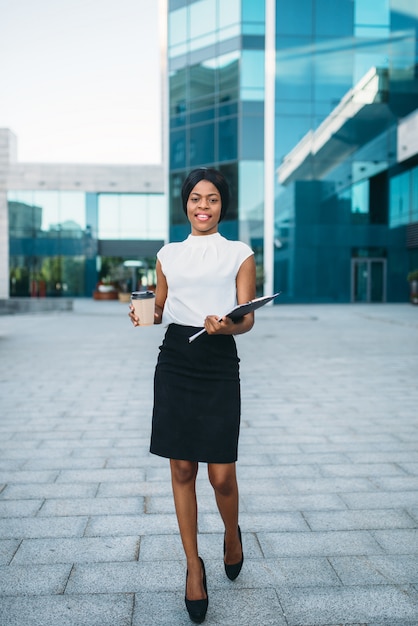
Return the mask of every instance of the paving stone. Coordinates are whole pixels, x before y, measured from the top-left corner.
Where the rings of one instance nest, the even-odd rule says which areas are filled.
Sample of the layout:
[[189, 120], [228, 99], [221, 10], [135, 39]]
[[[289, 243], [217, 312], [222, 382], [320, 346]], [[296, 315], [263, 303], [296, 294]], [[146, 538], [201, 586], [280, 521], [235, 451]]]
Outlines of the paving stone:
[[83, 594], [78, 596], [62, 595], [45, 595], [38, 597], [23, 597], [15, 596], [3, 598], [0, 607], [0, 623], [4, 626], [68, 626], [131, 626], [133, 606], [133, 596], [124, 594], [90, 595]]
[[51, 484], [42, 484], [38, 485], [30, 484], [17, 484], [9, 485], [0, 493], [0, 499], [11, 500], [19, 499], [24, 500], [28, 499], [49, 498], [66, 498], [70, 497], [77, 498], [85, 498], [94, 497], [98, 489], [98, 484], [59, 484], [53, 483]]
[[21, 518], [12, 517], [8, 518], [0, 519], [0, 537], [13, 539], [14, 538], [19, 539], [47, 537], [63, 537], [82, 536], [85, 530], [88, 521], [88, 517], [74, 517], [46, 519], [34, 518]]
[[258, 533], [258, 538], [265, 557], [298, 556], [320, 556], [349, 555], [382, 554], [382, 548], [368, 531], [334, 531], [332, 532], [303, 532], [291, 534], [285, 533]]
[[[39, 517], [62, 516], [74, 516], [79, 515], [83, 516], [102, 515], [106, 514], [112, 515], [142, 513], [144, 510], [144, 498], [128, 498], [124, 497], [112, 498], [98, 498], [64, 499], [46, 500], [39, 512]], [[1, 501], [0, 503], [0, 511], [1, 509]]]
[[9, 567], [0, 567], [0, 594], [13, 596], [61, 594], [64, 592], [71, 570], [71, 565], [25, 565], [20, 566], [16, 565]]
[[20, 542], [19, 540], [6, 540], [0, 539], [0, 565], [5, 565], [9, 564], [19, 546]]
[[111, 561], [131, 561], [137, 559], [140, 541], [138, 537], [101, 537], [88, 538], [82, 537], [75, 539], [64, 538], [54, 539], [40, 539], [24, 540], [20, 545], [13, 559], [12, 565], [37, 564], [68, 563], [102, 562]]
[[411, 588], [380, 585], [375, 586], [315, 588], [299, 587], [283, 589], [278, 593], [289, 626], [300, 626], [313, 625], [324, 626], [329, 624], [368, 623], [381, 620], [387, 626], [394, 624], [406, 624], [408, 620], [416, 620], [418, 605], [418, 593]]
[[389, 555], [362, 557], [364, 556], [352, 557], [332, 557], [330, 561], [338, 576], [344, 585], [377, 584], [386, 584], [391, 583], [397, 585], [413, 583], [418, 583], [418, 558], [414, 555], [397, 555], [393, 556]]
[[414, 520], [404, 510], [385, 509], [369, 510], [360, 510], [322, 511], [308, 511], [304, 513], [304, 517], [312, 530], [359, 530], [413, 528], [417, 526]]

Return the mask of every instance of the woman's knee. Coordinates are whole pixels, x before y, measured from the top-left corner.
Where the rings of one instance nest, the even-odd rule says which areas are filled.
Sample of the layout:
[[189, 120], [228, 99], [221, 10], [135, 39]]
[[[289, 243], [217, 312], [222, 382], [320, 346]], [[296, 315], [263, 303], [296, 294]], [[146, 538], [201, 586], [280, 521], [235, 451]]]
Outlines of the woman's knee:
[[212, 486], [216, 492], [223, 496], [231, 496], [237, 489], [237, 483], [236, 479], [235, 466], [229, 467], [228, 465], [221, 468], [217, 468], [209, 467], [209, 479]]
[[172, 480], [178, 484], [187, 484], [196, 480], [198, 466], [196, 462], [177, 460], [172, 460], [170, 461]]

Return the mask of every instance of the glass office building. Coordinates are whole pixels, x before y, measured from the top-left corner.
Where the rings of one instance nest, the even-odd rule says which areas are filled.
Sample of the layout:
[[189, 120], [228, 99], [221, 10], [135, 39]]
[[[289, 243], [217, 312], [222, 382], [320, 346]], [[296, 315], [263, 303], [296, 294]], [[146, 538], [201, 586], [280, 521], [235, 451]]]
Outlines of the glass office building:
[[124, 267], [124, 261], [136, 261], [139, 268], [137, 280], [143, 279], [148, 284], [154, 283], [155, 254], [167, 238], [166, 209], [164, 193], [97, 193], [81, 191], [55, 190], [9, 190], [8, 195], [10, 297], [78, 296], [91, 297], [99, 281], [116, 283], [118, 288], [126, 290], [136, 289], [138, 284], [133, 285], [132, 270]]
[[283, 290], [282, 302], [366, 302], [405, 301], [408, 297], [407, 272], [418, 267], [418, 4], [412, 0], [260, 0], [168, 0], [169, 179], [170, 239], [179, 240], [189, 232], [180, 203], [180, 186], [187, 172], [195, 166], [215, 166], [225, 173], [231, 184], [234, 201], [222, 231], [226, 236], [240, 238], [252, 246], [256, 254], [259, 291]]

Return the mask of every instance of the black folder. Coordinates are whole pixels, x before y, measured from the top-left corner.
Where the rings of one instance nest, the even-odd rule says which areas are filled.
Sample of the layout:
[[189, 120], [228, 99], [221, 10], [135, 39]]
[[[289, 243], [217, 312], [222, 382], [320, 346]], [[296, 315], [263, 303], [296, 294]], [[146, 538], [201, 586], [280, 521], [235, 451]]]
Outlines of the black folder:
[[263, 306], [269, 302], [275, 299], [281, 292], [275, 294], [270, 296], [265, 296], [254, 299], [246, 303], [240, 304], [233, 308], [230, 312], [222, 317], [228, 317], [234, 321], [238, 321], [240, 319], [245, 315]]
[[[278, 292], [270, 296], [265, 296], [254, 299], [246, 303], [241, 304], [236, 306], [231, 310], [227, 313], [219, 318], [219, 322], [223, 317], [228, 317], [235, 322], [239, 320], [245, 315], [263, 306], [269, 302], [275, 299], [282, 292]], [[204, 328], [190, 337], [189, 338], [189, 344], [193, 341], [198, 337], [206, 332]]]

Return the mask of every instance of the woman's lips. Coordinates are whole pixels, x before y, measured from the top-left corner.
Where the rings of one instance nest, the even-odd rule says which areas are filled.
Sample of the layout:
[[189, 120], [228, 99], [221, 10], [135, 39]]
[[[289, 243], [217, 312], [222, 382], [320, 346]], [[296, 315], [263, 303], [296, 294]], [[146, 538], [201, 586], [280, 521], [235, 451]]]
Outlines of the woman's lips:
[[206, 221], [211, 218], [210, 217], [210, 216], [206, 214], [196, 214], [196, 219], [198, 219], [200, 221]]

